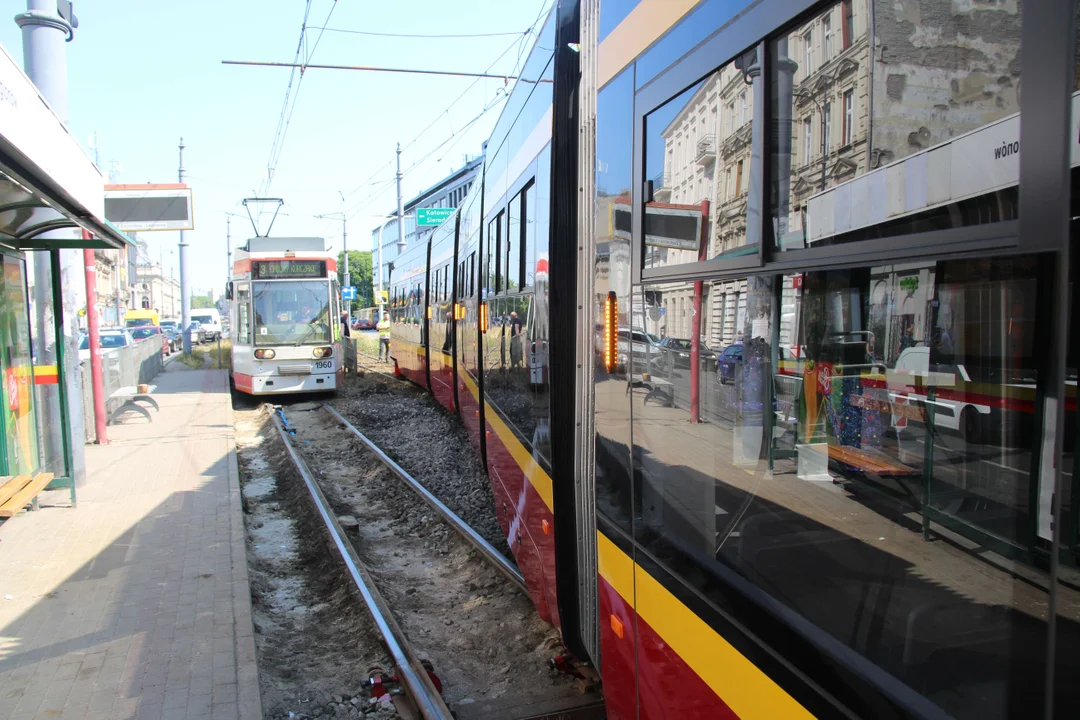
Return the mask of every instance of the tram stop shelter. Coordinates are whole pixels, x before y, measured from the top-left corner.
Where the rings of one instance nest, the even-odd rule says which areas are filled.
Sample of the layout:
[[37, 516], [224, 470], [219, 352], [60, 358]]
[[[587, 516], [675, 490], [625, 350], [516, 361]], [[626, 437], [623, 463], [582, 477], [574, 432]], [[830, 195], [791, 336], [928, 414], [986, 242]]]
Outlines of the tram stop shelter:
[[7, 51], [0, 48], [0, 286], [0, 476], [52, 473], [55, 477], [47, 489], [71, 488], [71, 500], [75, 500], [76, 453], [82, 453], [82, 442], [73, 443], [72, 420], [81, 424], [81, 395], [70, 389], [77, 386], [78, 356], [71, 357], [77, 334], [75, 316], [85, 296], [82, 253], [61, 255], [61, 251], [88, 248], [122, 249], [131, 241], [104, 220], [104, 176]]

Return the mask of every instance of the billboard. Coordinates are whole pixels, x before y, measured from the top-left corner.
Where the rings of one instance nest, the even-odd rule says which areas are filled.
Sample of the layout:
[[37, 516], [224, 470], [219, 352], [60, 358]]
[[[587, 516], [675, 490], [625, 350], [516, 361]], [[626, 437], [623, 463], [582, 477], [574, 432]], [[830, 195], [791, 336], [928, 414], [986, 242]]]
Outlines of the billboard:
[[105, 218], [122, 230], [130, 232], [143, 231], [169, 231], [194, 229], [193, 218], [192, 191], [184, 184], [147, 184], [143, 185], [105, 185]]

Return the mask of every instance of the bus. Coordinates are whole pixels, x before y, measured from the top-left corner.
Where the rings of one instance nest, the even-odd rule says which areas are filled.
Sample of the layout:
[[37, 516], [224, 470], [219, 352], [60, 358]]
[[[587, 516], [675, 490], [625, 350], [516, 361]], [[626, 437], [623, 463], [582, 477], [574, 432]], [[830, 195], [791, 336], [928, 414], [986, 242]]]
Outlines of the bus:
[[342, 380], [341, 350], [340, 293], [334, 256], [327, 251], [324, 239], [313, 237], [287, 238], [255, 237], [235, 253], [233, 273], [226, 290], [233, 336], [231, 382], [236, 391], [253, 395], [266, 395], [309, 392], [335, 393]]

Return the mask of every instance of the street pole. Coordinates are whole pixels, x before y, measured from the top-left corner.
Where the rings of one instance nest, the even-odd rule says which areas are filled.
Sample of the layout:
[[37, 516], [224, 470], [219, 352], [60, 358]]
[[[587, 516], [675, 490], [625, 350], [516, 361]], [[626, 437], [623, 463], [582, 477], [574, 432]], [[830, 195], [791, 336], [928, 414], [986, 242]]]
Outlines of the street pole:
[[350, 279], [349, 260], [346, 237], [346, 217], [344, 213], [342, 213], [342, 225], [343, 247], [344, 262], [343, 271], [344, 286], [350, 286]]
[[[87, 302], [86, 311], [90, 355], [92, 394], [94, 413], [96, 443], [100, 445], [107, 444], [107, 420], [103, 379], [103, 374], [99, 327], [100, 321], [97, 306], [97, 283], [95, 250], [86, 247], [83, 251], [85, 271], [86, 298]], [[92, 237], [84, 230], [82, 234], [84, 240], [88, 240]]]
[[[184, 231], [180, 230], [179, 246], [180, 282], [183, 341], [183, 351], [188, 357], [192, 352], [190, 335], [187, 331], [190, 321], [190, 296], [189, 279], [187, 271], [187, 255], [188, 243], [186, 243]], [[179, 168], [178, 177], [181, 185], [184, 181], [183, 155], [184, 145], [181, 136], [179, 147]]]
[[[39, 364], [50, 363], [63, 356], [63, 387], [40, 386], [44, 408], [42, 412], [48, 468], [59, 475], [69, 473], [76, 486], [81, 486], [86, 480], [84, 445], [82, 377], [78, 352], [77, 311], [79, 304], [78, 278], [82, 277], [83, 255], [79, 250], [34, 252], [35, 300], [35, 349]], [[62, 122], [68, 124], [68, 106], [66, 44], [74, 32], [69, 20], [59, 15], [56, 0], [26, 0], [27, 11], [14, 17], [22, 32], [25, 72]], [[54, 231], [40, 237], [71, 240], [71, 231]], [[53, 287], [59, 287], [60, 307], [54, 302]], [[65, 463], [55, 462], [63, 456]]]
[[398, 241], [397, 247], [399, 256], [404, 251], [405, 247], [405, 240], [403, 202], [401, 184], [402, 179], [401, 162], [401, 153], [400, 142], [397, 145], [397, 166], [396, 179], [397, 201]]
[[377, 245], [378, 267], [376, 273], [376, 304], [378, 307], [379, 320], [382, 320], [384, 309], [381, 298], [382, 284], [383, 250], [382, 234], [385, 226], [390, 220], [387, 219], [380, 225]]
[[226, 278], [227, 282], [231, 279], [232, 268], [231, 255], [231, 216], [227, 216], [227, 274]]

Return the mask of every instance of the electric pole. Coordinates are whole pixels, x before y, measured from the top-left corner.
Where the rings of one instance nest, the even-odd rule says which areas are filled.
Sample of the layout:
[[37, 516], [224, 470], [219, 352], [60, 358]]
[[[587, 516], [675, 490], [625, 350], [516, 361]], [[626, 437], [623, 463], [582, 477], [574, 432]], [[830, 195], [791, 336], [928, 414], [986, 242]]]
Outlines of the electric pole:
[[[187, 270], [187, 254], [188, 244], [185, 240], [184, 230], [180, 230], [179, 250], [181, 305], [183, 336], [183, 351], [185, 355], [190, 355], [192, 350], [190, 335], [187, 330], [190, 323], [190, 312], [191, 308], [189, 282]], [[179, 147], [179, 166], [178, 177], [180, 184], [184, 183], [183, 152], [185, 147], [181, 136]]]
[[401, 151], [400, 142], [397, 145], [397, 166], [396, 179], [397, 201], [398, 241], [398, 256], [404, 251], [405, 247], [404, 217], [401, 184], [402, 179], [401, 162]]
[[231, 256], [231, 216], [227, 216], [227, 270], [226, 281], [228, 282], [231, 278], [232, 267]]

